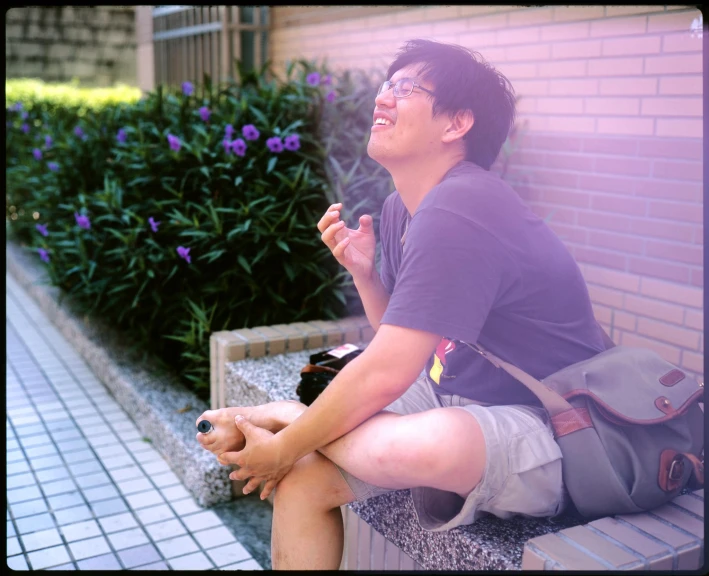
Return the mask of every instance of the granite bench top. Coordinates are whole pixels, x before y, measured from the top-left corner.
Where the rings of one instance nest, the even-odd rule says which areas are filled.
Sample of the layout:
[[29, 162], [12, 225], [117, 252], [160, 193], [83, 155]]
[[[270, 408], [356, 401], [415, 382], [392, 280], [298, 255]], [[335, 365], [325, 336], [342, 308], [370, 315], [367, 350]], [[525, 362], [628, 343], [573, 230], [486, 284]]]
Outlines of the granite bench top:
[[[504, 520], [491, 516], [482, 517], [472, 525], [459, 527], [447, 532], [427, 532], [420, 527], [416, 518], [409, 490], [399, 490], [361, 502], [350, 503], [349, 507], [375, 530], [420, 564], [426, 570], [489, 570], [520, 569], [524, 544], [529, 539], [584, 523], [576, 519], [562, 516], [556, 519], [535, 519], [519, 517]], [[324, 349], [315, 349], [226, 363], [225, 369], [226, 406], [256, 405], [278, 400], [298, 399], [295, 391], [300, 379], [300, 370], [308, 361], [309, 356]]]

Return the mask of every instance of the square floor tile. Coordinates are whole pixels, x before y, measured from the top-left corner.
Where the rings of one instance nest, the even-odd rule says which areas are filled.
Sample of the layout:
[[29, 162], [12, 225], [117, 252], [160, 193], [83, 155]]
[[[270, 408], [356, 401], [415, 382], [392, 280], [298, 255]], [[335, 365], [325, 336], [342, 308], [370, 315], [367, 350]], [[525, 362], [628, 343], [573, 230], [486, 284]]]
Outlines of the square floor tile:
[[46, 434], [46, 428], [40, 423], [35, 423], [30, 425], [14, 425], [15, 434], [20, 438], [20, 442], [23, 438], [42, 434]]
[[16, 450], [11, 450], [6, 453], [6, 463], [12, 463], [20, 461], [24, 461], [25, 459], [24, 453], [20, 449]]
[[137, 509], [164, 503], [164, 500], [157, 490], [148, 490], [140, 493], [129, 495], [125, 497], [128, 502], [130, 507], [134, 509]]
[[73, 463], [69, 464], [68, 467], [74, 476], [77, 477], [98, 472], [103, 471], [103, 467], [99, 461], [95, 459], [85, 461]]
[[67, 478], [70, 476], [68, 469], [64, 466], [56, 468], [50, 468], [36, 471], [35, 474], [37, 478], [41, 483], [50, 482]]
[[54, 420], [46, 423], [46, 428], [51, 431], [55, 431], [69, 429], [76, 429], [77, 427], [73, 419], [63, 418], [58, 420]]
[[106, 485], [82, 490], [85, 497], [91, 503], [118, 497], [120, 495], [112, 483]]
[[90, 447], [87, 441], [81, 438], [73, 439], [56, 442], [57, 446], [62, 453], [75, 451], [80, 450], [89, 450]]
[[84, 501], [79, 491], [75, 491], [50, 497], [47, 498], [50, 508], [55, 511], [84, 504]]
[[31, 461], [36, 458], [56, 455], [58, 454], [57, 450], [54, 445], [47, 445], [35, 446], [29, 447], [24, 450], [27, 458]]
[[16, 555], [22, 553], [22, 549], [19, 541], [17, 537], [7, 537], [7, 546], [6, 550], [7, 556], [11, 556]]
[[47, 413], [42, 416], [44, 421], [48, 423], [54, 421], [64, 420], [71, 415], [67, 412], [63, 410], [61, 411], [56, 411]]
[[30, 466], [35, 470], [40, 470], [49, 468], [60, 467], [64, 466], [64, 462], [60, 456], [56, 455], [51, 455], [42, 457], [30, 459]]
[[22, 535], [21, 539], [26, 551], [29, 552], [62, 544], [62, 540], [58, 531], [56, 528], [51, 528]]
[[54, 496], [60, 494], [77, 490], [77, 486], [71, 478], [66, 478], [61, 480], [44, 483], [42, 485], [42, 490], [46, 496]]
[[189, 530], [193, 532], [205, 529], [217, 527], [222, 525], [221, 519], [211, 510], [206, 510], [198, 513], [182, 517], [182, 520]]
[[31, 473], [25, 473], [6, 477], [6, 489], [13, 489], [32, 486], [36, 484], [35, 476]]
[[57, 442], [67, 440], [82, 438], [82, 432], [77, 429], [68, 429], [62, 430], [55, 431], [51, 433], [52, 438]]
[[152, 483], [146, 478], [138, 478], [136, 479], [123, 481], [118, 483], [118, 487], [120, 491], [123, 495], [133, 494], [150, 490], [154, 488]]
[[92, 450], [88, 449], [82, 450], [63, 453], [64, 460], [69, 464], [74, 464], [89, 461], [96, 461], [95, 455]]
[[52, 440], [47, 433], [37, 434], [37, 435], [20, 438], [20, 442], [22, 446], [26, 448], [40, 446], [50, 444]]
[[96, 452], [99, 458], [109, 458], [115, 456], [125, 456], [129, 454], [127, 450], [120, 443], [116, 443], [107, 446], [103, 446], [97, 449]]
[[69, 544], [69, 548], [72, 554], [77, 561], [83, 559], [102, 555], [110, 552], [110, 548], [104, 536], [73, 542]]
[[124, 566], [128, 568], [131, 568], [162, 560], [158, 552], [152, 544], [146, 544], [141, 546], [120, 551], [118, 554]]
[[55, 527], [55, 523], [53, 517], [48, 513], [44, 513], [35, 515], [17, 519], [16, 518], [15, 523], [20, 534], [25, 534]]
[[108, 475], [104, 472], [98, 472], [93, 474], [78, 476], [76, 482], [82, 489], [86, 488], [86, 489], [111, 483], [111, 480]]
[[26, 460], [23, 460], [10, 463], [11, 462], [7, 462], [6, 467], [6, 473], [8, 477], [15, 474], [28, 472], [30, 469], [29, 465]]
[[[149, 474], [158, 474], [171, 471], [169, 466], [158, 454], [157, 459], [151, 458], [149, 462], [144, 462], [139, 460], [144, 471]], [[141, 454], [137, 454], [136, 457], [137, 458]]]
[[177, 485], [169, 487], [163, 488], [160, 490], [163, 495], [167, 501], [175, 501], [183, 499], [189, 497], [190, 493], [181, 485]]
[[82, 560], [77, 563], [79, 570], [90, 570], [94, 571], [111, 570], [123, 570], [117, 558], [114, 554], [111, 553]]
[[61, 510], [54, 512], [54, 515], [58, 524], [63, 525], [69, 524], [89, 519], [93, 516], [89, 507], [85, 505], [81, 505]]
[[[133, 453], [138, 453], [144, 451], [153, 450], [149, 442], [145, 442], [142, 440], [137, 439], [125, 442], [125, 445], [128, 450]], [[121, 435], [119, 432], [119, 438]]]
[[109, 471], [111, 477], [114, 481], [119, 483], [124, 481], [137, 479], [141, 478], [143, 479], [147, 479], [147, 477], [137, 465], [133, 465], [122, 468]]
[[90, 445], [95, 449], [103, 447], [118, 445], [120, 441], [117, 436], [111, 433], [107, 433], [99, 435], [92, 435], [87, 439]]
[[[14, 525], [12, 521], [7, 519], [6, 524], [7, 528], [7, 532], [6, 537], [16, 536], [17, 533], [16, 533]], [[9, 511], [8, 509], [8, 513], [9, 515]]]
[[156, 545], [165, 558], [172, 558], [194, 552], [199, 551], [199, 548], [193, 539], [188, 535], [181, 536], [156, 542]]
[[29, 553], [27, 556], [30, 564], [33, 570], [39, 570], [41, 569], [68, 563], [71, 559], [65, 546], [61, 545]]
[[236, 539], [232, 533], [224, 526], [220, 526], [196, 532], [194, 531], [192, 535], [199, 543], [204, 550], [225, 544], [236, 542]]
[[7, 439], [6, 444], [6, 452], [9, 451], [14, 450], [18, 450], [20, 449], [20, 445], [19, 444], [16, 440], [12, 439]]
[[132, 513], [127, 512], [127, 513], [118, 514], [104, 517], [99, 519], [99, 522], [106, 533], [111, 533], [126, 530], [137, 527], [139, 526]]
[[91, 404], [86, 405], [72, 408], [69, 410], [73, 417], [78, 421], [82, 421], [83, 417], [96, 415], [97, 411], [96, 407]]
[[148, 570], [171, 570], [165, 562], [159, 561], [161, 562], [156, 562], [149, 564], [135, 567], [130, 570], [139, 570], [143, 571]]
[[61, 531], [68, 543], [98, 536], [102, 534], [98, 524], [94, 519], [61, 526]]
[[219, 567], [250, 559], [251, 556], [247, 550], [238, 542], [234, 542], [232, 543], [212, 548], [206, 551], [207, 554], [214, 563]]
[[8, 504], [15, 519], [35, 515], [48, 511], [47, 505], [44, 499], [38, 499], [30, 501], [14, 504]]
[[11, 416], [10, 418], [14, 426], [16, 427], [33, 424], [36, 424], [40, 422], [40, 418], [37, 416], [25, 416], [13, 417]]
[[117, 421], [114, 420], [111, 424], [111, 426], [116, 432], [121, 431], [138, 431], [138, 429], [134, 423], [128, 418], [124, 418], [123, 420]]
[[172, 519], [164, 521], [146, 525], [145, 528], [154, 541], [162, 540], [179, 536], [187, 533], [186, 529], [178, 519]]
[[171, 509], [165, 504], [160, 504], [162, 505], [153, 506], [140, 509], [135, 511], [135, 513], [138, 517], [143, 525], [149, 524], [175, 518], [175, 516]]
[[151, 477], [154, 484], [161, 488], [172, 486], [180, 483], [180, 479], [172, 472], [165, 472]]
[[7, 567], [14, 571], [18, 571], [29, 570], [27, 562], [23, 555], [19, 555], [11, 557], [7, 557]]
[[91, 503], [91, 508], [93, 509], [95, 516], [99, 518], [124, 512], [128, 510], [128, 508], [123, 500], [119, 498], [105, 500]]
[[134, 465], [135, 463], [134, 459], [129, 455], [122, 456], [112, 456], [107, 459], [103, 459], [104, 465], [107, 469], [112, 470], [125, 467]]
[[121, 550], [149, 543], [149, 539], [140, 527], [108, 534], [108, 539], [115, 550]]
[[214, 567], [211, 561], [201, 552], [198, 552], [167, 560], [168, 564], [172, 567], [173, 570], [203, 570], [210, 569]]

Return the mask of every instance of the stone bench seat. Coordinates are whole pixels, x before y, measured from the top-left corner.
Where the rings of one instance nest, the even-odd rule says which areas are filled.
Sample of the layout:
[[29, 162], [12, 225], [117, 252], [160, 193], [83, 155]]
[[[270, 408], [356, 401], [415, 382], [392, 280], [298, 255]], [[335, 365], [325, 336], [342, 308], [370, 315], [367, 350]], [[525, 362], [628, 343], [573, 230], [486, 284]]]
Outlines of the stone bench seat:
[[[679, 496], [671, 503], [649, 513], [605, 518], [588, 523], [568, 516], [552, 519], [516, 518], [504, 520], [491, 516], [482, 517], [472, 525], [441, 533], [427, 532], [418, 525], [409, 490], [399, 490], [362, 502], [356, 502], [342, 508], [345, 521], [345, 549], [341, 568], [355, 570], [405, 569], [410, 570], [554, 570], [637, 570], [649, 569], [672, 570], [697, 569], [703, 563], [703, 490]], [[276, 354], [252, 358], [248, 351], [254, 350], [243, 334], [234, 340], [222, 335], [214, 337], [214, 358], [227, 358], [229, 343], [245, 347], [235, 354], [240, 360], [223, 362], [220, 379], [213, 385], [213, 405], [224, 406], [256, 405], [278, 400], [298, 399], [295, 391], [300, 378], [299, 373], [311, 354], [347, 342], [365, 346], [366, 319], [356, 319], [347, 324], [348, 339], [332, 331], [330, 341], [323, 335], [295, 340], [295, 351], [289, 351], [288, 338], [280, 335]], [[269, 339], [257, 340], [256, 351], [266, 353]], [[255, 329], [254, 338], [263, 337], [262, 330]], [[320, 323], [320, 328], [327, 328], [327, 323]]]

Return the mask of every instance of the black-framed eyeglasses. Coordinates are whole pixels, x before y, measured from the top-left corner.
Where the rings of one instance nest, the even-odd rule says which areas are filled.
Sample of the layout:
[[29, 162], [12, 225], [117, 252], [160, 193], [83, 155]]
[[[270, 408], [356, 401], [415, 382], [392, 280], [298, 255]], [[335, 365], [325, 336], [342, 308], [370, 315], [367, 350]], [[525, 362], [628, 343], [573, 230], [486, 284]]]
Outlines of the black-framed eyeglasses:
[[384, 83], [380, 86], [377, 96], [393, 87], [393, 93], [396, 98], [404, 98], [410, 96], [415, 88], [421, 89], [429, 94], [434, 95], [432, 91], [423, 87], [412, 79], [408, 78], [402, 78], [395, 83], [388, 80], [383, 82]]

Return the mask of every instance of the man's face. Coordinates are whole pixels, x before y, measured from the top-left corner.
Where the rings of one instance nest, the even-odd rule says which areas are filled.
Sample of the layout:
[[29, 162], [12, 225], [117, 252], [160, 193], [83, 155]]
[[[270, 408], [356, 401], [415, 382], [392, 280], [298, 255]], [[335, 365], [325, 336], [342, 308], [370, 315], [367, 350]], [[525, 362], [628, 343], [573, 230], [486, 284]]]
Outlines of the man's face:
[[[416, 87], [408, 97], [395, 98], [393, 85], [402, 78], [409, 78], [424, 88], [433, 91], [434, 87], [418, 76], [420, 64], [413, 64], [397, 71], [390, 79], [392, 87], [376, 97], [371, 132], [367, 150], [370, 157], [385, 167], [410, 162], [418, 162], [421, 158], [437, 153], [440, 149], [442, 135], [448, 120], [447, 114], [439, 114], [436, 119], [432, 119], [432, 96]], [[376, 124], [380, 117], [385, 118], [386, 124]]]

